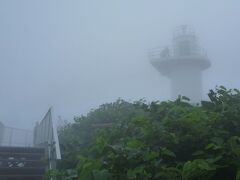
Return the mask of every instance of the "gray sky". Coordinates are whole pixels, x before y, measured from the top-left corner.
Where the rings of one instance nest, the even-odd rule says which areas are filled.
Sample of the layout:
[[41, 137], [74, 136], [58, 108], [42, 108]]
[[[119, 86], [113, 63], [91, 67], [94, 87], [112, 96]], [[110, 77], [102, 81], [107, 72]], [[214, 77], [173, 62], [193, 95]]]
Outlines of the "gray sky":
[[205, 93], [216, 85], [222, 85], [233, 88], [240, 88], [239, 72], [240, 62], [240, 0], [204, 0], [198, 1], [186, 0], [66, 0], [0, 0], [0, 80], [1, 84], [0, 93], [0, 120], [7, 125], [24, 128], [31, 128], [35, 122], [41, 119], [49, 107], [54, 106], [55, 116], [60, 116], [64, 119], [71, 120], [75, 116], [85, 113], [103, 103], [114, 101], [119, 97], [129, 100], [136, 100], [144, 97], [148, 100], [156, 100], [169, 99], [169, 83], [167, 79], [159, 74], [150, 64], [147, 55], [148, 49], [158, 46], [164, 46], [170, 44], [174, 27], [184, 24], [189, 24], [193, 26], [200, 40], [201, 46], [205, 48], [212, 63], [212, 67], [204, 73], [204, 85]]

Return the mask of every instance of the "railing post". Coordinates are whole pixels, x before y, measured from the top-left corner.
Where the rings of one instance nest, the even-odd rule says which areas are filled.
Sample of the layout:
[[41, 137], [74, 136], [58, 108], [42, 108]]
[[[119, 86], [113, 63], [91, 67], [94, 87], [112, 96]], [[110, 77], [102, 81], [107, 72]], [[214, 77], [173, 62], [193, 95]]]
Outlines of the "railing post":
[[8, 128], [10, 129], [9, 138], [9, 146], [13, 145], [12, 144], [12, 140], [13, 130], [12, 128]]
[[0, 121], [0, 147], [2, 144], [4, 132], [4, 126]]

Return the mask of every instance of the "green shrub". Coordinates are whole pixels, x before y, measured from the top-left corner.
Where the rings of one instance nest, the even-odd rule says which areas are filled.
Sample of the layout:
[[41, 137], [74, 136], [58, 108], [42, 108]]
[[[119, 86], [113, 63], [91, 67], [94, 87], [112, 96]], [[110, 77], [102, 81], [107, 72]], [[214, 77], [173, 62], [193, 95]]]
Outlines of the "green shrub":
[[97, 109], [92, 111], [86, 116], [75, 118], [75, 122], [66, 125], [60, 129], [60, 142], [63, 156], [63, 160], [59, 164], [59, 169], [63, 170], [70, 169], [76, 169], [79, 179], [99, 180], [104, 179], [124, 180], [129, 179], [145, 180], [146, 179], [182, 180], [233, 179], [240, 179], [240, 92], [236, 89], [228, 91], [225, 87], [221, 86], [209, 91], [209, 97], [210, 101], [205, 101], [200, 105], [191, 105], [186, 97], [180, 97], [175, 101], [146, 103], [142, 100], [131, 103], [123, 100], [117, 100], [116, 102], [102, 105]]

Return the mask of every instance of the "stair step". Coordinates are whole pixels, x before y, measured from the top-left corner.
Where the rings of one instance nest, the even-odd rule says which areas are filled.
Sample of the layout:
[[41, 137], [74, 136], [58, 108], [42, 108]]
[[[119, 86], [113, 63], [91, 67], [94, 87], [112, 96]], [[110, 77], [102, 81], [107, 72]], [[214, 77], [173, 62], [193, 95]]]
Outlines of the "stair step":
[[41, 160], [34, 160], [20, 159], [1, 159], [0, 157], [0, 162], [6, 162], [4, 161], [9, 162], [14, 162], [18, 161], [25, 162], [44, 162]]
[[10, 176], [15, 175], [27, 175], [42, 176], [45, 172], [45, 168], [35, 168], [25, 167], [23, 168], [0, 168], [0, 175], [12, 175]]
[[3, 180], [42, 180], [43, 178], [43, 176], [41, 175], [0, 175], [0, 179]]
[[6, 147], [0, 146], [0, 152], [15, 153], [38, 153], [43, 154], [45, 152], [44, 148], [28, 147]]
[[45, 172], [47, 163], [44, 159], [45, 159], [45, 149], [43, 148], [29, 147], [6, 147], [0, 146], [0, 180], [41, 180]]
[[44, 154], [36, 153], [33, 154], [29, 153], [14, 153], [0, 152], [0, 158], [3, 159], [15, 159], [19, 160], [23, 159], [28, 160], [42, 160], [44, 158]]
[[13, 159], [0, 159], [0, 168], [3, 167], [9, 167], [7, 168], [17, 167], [21, 168], [26, 167], [39, 167], [39, 168], [43, 167], [43, 168], [45, 167], [47, 163], [43, 161], [35, 160], [29, 160]]

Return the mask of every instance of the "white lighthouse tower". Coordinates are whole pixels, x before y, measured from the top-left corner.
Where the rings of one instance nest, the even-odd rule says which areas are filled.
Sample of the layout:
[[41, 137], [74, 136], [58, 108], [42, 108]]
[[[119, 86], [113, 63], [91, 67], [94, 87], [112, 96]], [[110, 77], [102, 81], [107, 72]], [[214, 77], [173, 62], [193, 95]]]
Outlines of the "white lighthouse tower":
[[202, 87], [202, 71], [206, 69], [211, 65], [209, 60], [208, 60], [207, 56], [199, 46], [196, 35], [189, 26], [183, 25], [178, 28], [173, 37], [172, 46], [161, 49], [155, 49], [150, 52], [150, 59], [153, 66], [163, 75], [169, 78], [171, 82], [171, 95], [173, 100], [177, 98], [179, 94], [188, 97], [192, 103], [199, 103], [202, 99], [203, 88]]

